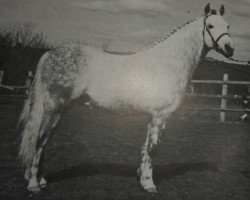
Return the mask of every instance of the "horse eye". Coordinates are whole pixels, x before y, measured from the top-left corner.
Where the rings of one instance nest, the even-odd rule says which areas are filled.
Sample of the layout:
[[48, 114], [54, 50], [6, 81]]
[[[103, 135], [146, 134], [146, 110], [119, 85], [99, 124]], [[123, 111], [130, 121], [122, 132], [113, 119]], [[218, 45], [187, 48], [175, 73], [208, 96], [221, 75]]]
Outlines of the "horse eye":
[[227, 29], [229, 29], [229, 25], [228, 24]]
[[210, 24], [208, 26], [209, 30], [210, 29], [214, 28], [214, 26]]

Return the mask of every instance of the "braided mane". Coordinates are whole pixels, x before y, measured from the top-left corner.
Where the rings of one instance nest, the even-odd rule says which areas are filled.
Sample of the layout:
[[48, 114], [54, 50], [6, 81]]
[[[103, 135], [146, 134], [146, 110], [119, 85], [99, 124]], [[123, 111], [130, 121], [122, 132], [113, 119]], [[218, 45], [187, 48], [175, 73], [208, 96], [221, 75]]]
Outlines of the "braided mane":
[[141, 51], [142, 51], [152, 48], [162, 42], [166, 40], [176, 33], [179, 29], [180, 30], [191, 23], [195, 21], [200, 17], [202, 17], [200, 16], [198, 17], [197, 17], [186, 22], [184, 24], [180, 26], [178, 26], [175, 28], [168, 34], [159, 39], [155, 42], [149, 46], [145, 48], [142, 49]]

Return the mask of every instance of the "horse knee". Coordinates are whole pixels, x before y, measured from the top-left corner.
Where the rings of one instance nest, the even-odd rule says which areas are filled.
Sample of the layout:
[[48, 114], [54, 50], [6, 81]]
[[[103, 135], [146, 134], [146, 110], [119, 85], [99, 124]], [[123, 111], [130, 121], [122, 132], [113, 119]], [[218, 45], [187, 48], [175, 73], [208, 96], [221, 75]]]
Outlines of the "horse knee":
[[152, 124], [149, 124], [148, 128], [148, 132], [147, 136], [148, 138], [148, 142], [147, 147], [149, 152], [156, 146], [157, 146], [159, 142], [160, 130], [159, 126], [156, 126]]
[[163, 119], [159, 117], [153, 117], [152, 122], [153, 125], [156, 126], [161, 126], [163, 123]]
[[150, 135], [150, 139], [153, 146], [154, 144], [154, 146], [158, 144], [159, 138], [159, 127], [155, 126], [156, 127], [152, 127], [150, 131], [151, 132]]

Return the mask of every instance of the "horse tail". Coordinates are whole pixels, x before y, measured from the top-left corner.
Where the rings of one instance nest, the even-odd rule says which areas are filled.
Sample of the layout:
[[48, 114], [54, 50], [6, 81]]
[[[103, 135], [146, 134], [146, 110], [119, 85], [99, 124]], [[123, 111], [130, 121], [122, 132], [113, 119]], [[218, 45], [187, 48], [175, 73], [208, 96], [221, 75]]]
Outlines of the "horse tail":
[[17, 124], [18, 129], [22, 123], [23, 125], [26, 121], [27, 122], [29, 115], [32, 102], [32, 91], [33, 87], [32, 87], [29, 93], [28, 100], [27, 98], [24, 104], [24, 106], [19, 117], [18, 123]]
[[24, 165], [28, 166], [31, 165], [34, 155], [36, 151], [37, 141], [39, 137], [40, 128], [44, 117], [45, 109], [44, 107], [46, 98], [48, 93], [47, 92], [46, 87], [42, 81], [42, 69], [44, 64], [44, 60], [49, 56], [47, 52], [40, 60], [38, 64], [37, 69], [36, 76], [32, 84], [28, 99], [26, 101], [22, 111], [20, 115], [19, 122], [23, 124], [23, 129], [21, 143], [19, 151], [19, 155]]

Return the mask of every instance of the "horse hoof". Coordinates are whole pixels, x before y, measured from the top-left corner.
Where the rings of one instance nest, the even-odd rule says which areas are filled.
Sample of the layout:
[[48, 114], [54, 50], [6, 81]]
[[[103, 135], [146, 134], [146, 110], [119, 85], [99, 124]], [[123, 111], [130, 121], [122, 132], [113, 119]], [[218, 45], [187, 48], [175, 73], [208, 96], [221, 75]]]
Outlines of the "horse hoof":
[[155, 184], [154, 184], [152, 179], [145, 179], [140, 181], [142, 188], [146, 191], [150, 193], [157, 193], [157, 190]]
[[27, 188], [29, 192], [33, 193], [37, 193], [41, 191], [40, 187], [39, 186], [35, 186], [33, 187], [29, 187]]
[[47, 184], [46, 180], [42, 177], [39, 183], [41, 189], [42, 188], [46, 188]]
[[156, 187], [152, 187], [154, 188], [150, 188], [146, 189], [147, 192], [152, 193], [157, 193], [157, 191]]

